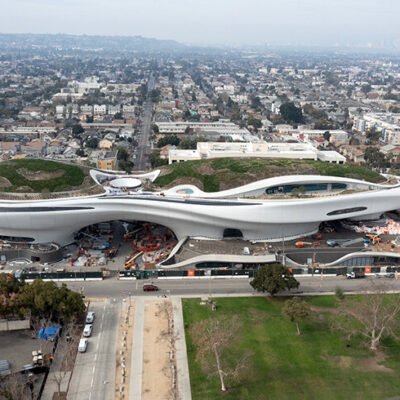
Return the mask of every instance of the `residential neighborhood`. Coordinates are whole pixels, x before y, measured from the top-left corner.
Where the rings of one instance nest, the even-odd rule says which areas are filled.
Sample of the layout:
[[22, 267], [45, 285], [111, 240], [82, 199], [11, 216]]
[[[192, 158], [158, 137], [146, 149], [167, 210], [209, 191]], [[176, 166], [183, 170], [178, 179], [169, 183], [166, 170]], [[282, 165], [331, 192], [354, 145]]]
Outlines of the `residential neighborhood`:
[[[27, 157], [57, 159], [107, 170], [129, 171], [140, 168], [137, 161], [142, 134], [149, 144], [147, 167], [180, 160], [204, 157], [204, 151], [197, 154], [199, 143], [238, 143], [268, 147], [267, 143], [276, 144], [274, 148], [304, 148], [308, 146], [320, 155], [318, 159], [332, 159], [333, 154], [337, 162], [366, 163], [385, 170], [397, 168], [400, 149], [399, 60], [376, 56], [335, 55], [327, 61], [311, 54], [294, 57], [274, 51], [261, 55], [256, 53], [228, 54], [223, 58], [195, 55], [151, 57], [147, 55], [96, 59], [88, 52], [77, 63], [67, 55], [63, 57], [39, 54], [31, 58], [21, 54], [15, 58], [4, 52], [0, 62], [0, 156], [2, 160]], [[373, 146], [383, 155], [376, 166], [369, 156], [368, 151]], [[249, 147], [237, 145], [243, 155], [250, 157], [262, 156], [259, 150], [247, 152]], [[229, 156], [233, 145], [219, 146], [220, 157]], [[152, 75], [156, 78], [150, 91], [147, 86]], [[150, 115], [144, 113], [144, 104], [150, 104]], [[143, 128], [147, 119], [152, 131]]]

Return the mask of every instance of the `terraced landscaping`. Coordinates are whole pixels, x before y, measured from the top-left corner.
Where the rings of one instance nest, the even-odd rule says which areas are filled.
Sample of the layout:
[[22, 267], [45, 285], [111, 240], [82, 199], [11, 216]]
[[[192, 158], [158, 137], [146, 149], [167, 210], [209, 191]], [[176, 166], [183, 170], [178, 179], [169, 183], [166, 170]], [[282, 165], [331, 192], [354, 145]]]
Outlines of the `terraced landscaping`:
[[356, 165], [348, 164], [340, 165], [308, 160], [264, 159], [254, 159], [225, 158], [221, 159], [192, 161], [174, 164], [162, 168], [162, 172], [159, 178], [154, 183], [161, 187], [170, 187], [179, 184], [195, 184], [201, 189], [207, 192], [213, 192], [233, 188], [259, 180], [284, 175], [297, 175], [301, 174], [308, 175], [318, 175], [342, 177], [365, 180], [370, 182], [377, 183], [386, 181], [381, 175], [365, 167]]
[[80, 167], [46, 160], [30, 159], [23, 159], [19, 160], [13, 160], [0, 163], [0, 192], [36, 193], [57, 192], [80, 189], [84, 183], [86, 174]]

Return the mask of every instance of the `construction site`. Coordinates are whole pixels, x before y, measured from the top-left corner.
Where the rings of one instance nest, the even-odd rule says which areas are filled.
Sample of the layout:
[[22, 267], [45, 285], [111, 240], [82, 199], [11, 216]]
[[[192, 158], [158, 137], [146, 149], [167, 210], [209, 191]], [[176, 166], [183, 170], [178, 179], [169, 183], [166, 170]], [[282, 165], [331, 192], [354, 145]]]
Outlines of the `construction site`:
[[67, 255], [69, 267], [74, 268], [98, 267], [106, 269], [131, 270], [151, 270], [156, 268], [159, 263], [167, 259], [177, 243], [177, 241], [172, 231], [165, 227], [144, 222], [127, 223], [123, 222], [114, 222], [110, 223], [103, 223], [87, 227], [76, 235], [74, 245], [67, 247], [70, 251]]
[[142, 272], [147, 276], [158, 270], [229, 269], [253, 269], [264, 263], [273, 262], [283, 254], [298, 265], [310, 265], [310, 260], [323, 264], [332, 263], [346, 255], [361, 251], [397, 253], [400, 246], [400, 216], [394, 213], [386, 213], [378, 220], [361, 222], [344, 220], [321, 224], [318, 231], [312, 235], [295, 240], [273, 243], [248, 241], [238, 238], [219, 240], [207, 240], [203, 238], [188, 238], [179, 242], [172, 231], [164, 226], [140, 221], [130, 222], [118, 221], [104, 222], [88, 226], [76, 233], [72, 244], [62, 247], [55, 243], [41, 244], [31, 243], [28, 239], [24, 241], [16, 241], [11, 238], [4, 238], [0, 243], [0, 268], [11, 271], [32, 272], [84, 273], [97, 270], [105, 277], [118, 271], [137, 273]]

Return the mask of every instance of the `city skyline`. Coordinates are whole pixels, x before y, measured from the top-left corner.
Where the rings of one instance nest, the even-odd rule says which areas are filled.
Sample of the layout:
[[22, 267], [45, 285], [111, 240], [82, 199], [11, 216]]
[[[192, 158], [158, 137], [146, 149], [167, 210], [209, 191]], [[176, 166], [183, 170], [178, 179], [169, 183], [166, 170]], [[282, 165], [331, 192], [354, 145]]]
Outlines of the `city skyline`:
[[246, 2], [239, 0], [213, 2], [206, 0], [199, 5], [191, 0], [172, 0], [167, 3], [160, 0], [136, 0], [132, 2], [125, 0], [117, 0], [113, 2], [86, 0], [82, 2], [75, 0], [64, 0], [55, 4], [47, 0], [18, 0], [11, 3], [0, 0], [0, 4], [4, 10], [1, 31], [5, 33], [55, 33], [122, 36], [141, 36], [175, 40], [186, 44], [205, 45], [226, 45], [231, 46], [254, 45], [333, 46], [344, 47], [348, 46], [400, 48], [400, 31], [395, 17], [400, 13], [400, 5], [386, 0], [353, 0], [349, 2], [341, 0], [329, 5], [327, 1], [307, 0], [283, 0], [278, 4], [269, 1], [251, 0]]

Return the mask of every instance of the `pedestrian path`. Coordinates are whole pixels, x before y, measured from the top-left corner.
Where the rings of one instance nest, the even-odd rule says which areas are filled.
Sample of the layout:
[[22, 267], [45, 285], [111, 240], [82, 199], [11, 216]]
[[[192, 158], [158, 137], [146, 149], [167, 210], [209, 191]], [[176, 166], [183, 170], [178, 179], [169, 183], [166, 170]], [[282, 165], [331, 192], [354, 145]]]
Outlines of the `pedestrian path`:
[[172, 298], [174, 324], [176, 340], [175, 345], [177, 369], [177, 383], [180, 399], [191, 400], [191, 391], [189, 371], [187, 355], [187, 351], [185, 333], [181, 298], [176, 298]]
[[60, 393], [67, 393], [70, 380], [71, 376], [71, 371], [65, 372], [55, 371], [50, 369], [42, 396], [41, 395], [41, 400], [53, 400], [54, 393], [58, 393], [59, 383], [60, 385]]
[[143, 346], [144, 324], [144, 298], [136, 298], [135, 303], [135, 314], [133, 328], [134, 330], [132, 347], [130, 376], [129, 391], [129, 400], [141, 400], [142, 390], [143, 355]]
[[[184, 326], [181, 298], [160, 299], [156, 298], [144, 298], [136, 297], [135, 302], [135, 309], [133, 327], [132, 346], [129, 381], [129, 400], [141, 400], [145, 398], [159, 398], [165, 385], [170, 385], [173, 378], [175, 380], [179, 400], [192, 400]], [[175, 370], [176, 378], [171, 377], [170, 373], [166, 372], [170, 362], [157, 346], [165, 346], [165, 355], [169, 354], [167, 338], [164, 334], [167, 330], [166, 323], [167, 307], [163, 308], [164, 301], [166, 306], [170, 304], [170, 313], [173, 328], [174, 346], [175, 355], [171, 358], [176, 362]], [[159, 389], [160, 393], [154, 391], [154, 387], [143, 375], [153, 368], [154, 370], [153, 377], [158, 376]], [[158, 364], [153, 363], [157, 360]]]

